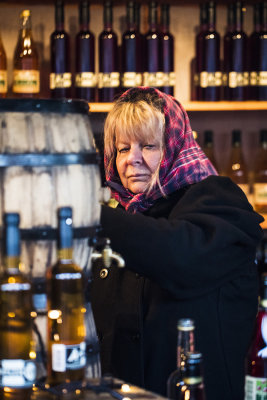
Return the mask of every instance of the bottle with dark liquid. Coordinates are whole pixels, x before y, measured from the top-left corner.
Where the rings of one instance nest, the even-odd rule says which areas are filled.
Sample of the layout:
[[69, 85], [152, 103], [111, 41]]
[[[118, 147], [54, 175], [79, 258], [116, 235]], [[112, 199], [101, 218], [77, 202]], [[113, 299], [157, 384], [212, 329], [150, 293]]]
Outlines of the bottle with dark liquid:
[[98, 86], [98, 94], [100, 102], [112, 102], [116, 96], [119, 92], [120, 80], [119, 65], [119, 61], [118, 57], [119, 55], [117, 34], [113, 30], [113, 8], [112, 1], [105, 1], [103, 13], [104, 29], [99, 36], [99, 63]]
[[32, 36], [31, 19], [31, 14], [30, 10], [23, 10], [20, 16], [20, 26], [19, 34], [14, 54], [13, 63], [13, 83], [12, 90], [16, 97], [37, 97], [40, 91], [40, 77], [39, 58], [36, 46]]
[[214, 154], [214, 147], [213, 142], [214, 132], [211, 130], [205, 130], [204, 133], [204, 142], [203, 149], [206, 155], [211, 162], [215, 168], [218, 171], [217, 164]]
[[144, 70], [143, 85], [157, 88], [161, 90], [164, 85], [163, 74], [162, 44], [161, 34], [158, 28], [158, 17], [157, 2], [153, 1], [150, 1], [149, 6], [149, 29], [144, 38], [144, 45], [145, 63]]
[[216, 29], [216, 5], [214, 1], [209, 1], [203, 6], [206, 7], [207, 22], [205, 25], [207, 30], [202, 30], [196, 37], [196, 72], [199, 77], [195, 79], [198, 83], [197, 90], [197, 100], [208, 101], [217, 101], [221, 99], [222, 78], [222, 74], [220, 66], [220, 36]]
[[47, 270], [47, 295], [48, 317], [48, 364], [47, 368], [48, 382], [51, 386], [69, 381], [81, 380], [84, 378], [86, 362], [86, 346], [85, 309], [83, 272], [81, 268], [75, 264], [72, 258], [73, 254], [73, 250], [72, 211], [70, 207], [63, 207], [58, 210], [58, 262]]
[[193, 320], [189, 319], [179, 319], [177, 326], [178, 331], [177, 344], [177, 367], [171, 374], [168, 379], [167, 384], [167, 397], [172, 400], [180, 400], [181, 396], [184, 385], [185, 365], [186, 353], [194, 351], [194, 330], [195, 328]]
[[4, 241], [3, 245], [4, 261], [4, 267], [0, 279], [0, 367], [0, 393], [1, 399], [10, 399], [14, 398], [28, 400], [31, 395], [33, 385], [36, 381], [36, 366], [35, 361], [36, 357], [35, 346], [32, 333], [33, 319], [37, 314], [33, 311], [32, 298], [32, 289], [31, 284], [27, 277], [21, 272], [20, 253], [19, 213], [6, 213], [3, 218], [4, 230]]
[[90, 102], [96, 101], [96, 95], [97, 77], [95, 73], [95, 38], [93, 34], [89, 29], [90, 14], [89, 5], [89, 0], [81, 0], [79, 8], [79, 18], [80, 30], [76, 36], [76, 64], [75, 87], [75, 97], [77, 98], [84, 99]]
[[184, 381], [185, 385], [182, 393], [181, 400], [205, 400], [206, 398], [205, 393], [205, 389], [203, 379], [202, 353], [197, 352], [191, 352], [187, 354], [185, 364], [185, 372]]
[[174, 95], [175, 78], [174, 65], [174, 38], [170, 31], [169, 27], [170, 23], [170, 15], [169, 11], [170, 7], [169, 4], [161, 4], [161, 37], [162, 45], [161, 43], [162, 51], [163, 73], [164, 84], [161, 90], [167, 94]]
[[267, 213], [267, 130], [260, 130], [260, 143], [256, 159], [256, 163], [254, 171], [253, 194], [254, 197], [253, 202], [255, 210], [260, 213]]
[[52, 98], [67, 98], [71, 97], [71, 92], [72, 80], [70, 62], [70, 39], [68, 33], [64, 29], [64, 0], [56, 0], [55, 7], [55, 29], [52, 33], [50, 37], [50, 55], [51, 59], [50, 88]]
[[143, 73], [142, 64], [142, 38], [140, 33], [138, 30], [136, 20], [136, 11], [135, 1], [128, 1], [127, 6], [127, 27], [126, 31], [122, 34], [122, 56], [121, 60], [122, 64], [122, 76], [121, 78], [123, 91], [131, 87], [142, 86], [142, 71]]
[[8, 87], [7, 78], [7, 59], [5, 49], [2, 40], [1, 35], [0, 37], [0, 98], [5, 98], [7, 94]]
[[243, 30], [243, 16], [244, 10], [242, 1], [238, 1], [229, 9], [229, 13], [233, 12], [233, 28], [232, 32], [228, 32], [224, 37], [224, 99], [227, 100], [242, 101], [248, 99], [249, 77], [248, 54], [248, 39], [246, 34]]
[[267, 378], [267, 273], [263, 273], [261, 276], [261, 281], [260, 302], [257, 317], [255, 331], [251, 345], [246, 358], [246, 367], [245, 390], [245, 400], [253, 400], [264, 399], [266, 398]]

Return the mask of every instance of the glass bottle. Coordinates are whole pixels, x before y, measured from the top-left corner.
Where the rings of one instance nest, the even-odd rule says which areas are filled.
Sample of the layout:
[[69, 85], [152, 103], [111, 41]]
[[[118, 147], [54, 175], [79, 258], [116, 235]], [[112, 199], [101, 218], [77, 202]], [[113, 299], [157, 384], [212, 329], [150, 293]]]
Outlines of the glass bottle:
[[75, 87], [75, 97], [78, 98], [87, 100], [88, 102], [92, 102], [96, 101], [96, 95], [97, 77], [95, 73], [95, 38], [93, 33], [89, 29], [90, 13], [89, 4], [89, 0], [81, 0], [79, 7], [79, 19], [80, 29], [76, 36], [76, 64]]
[[51, 64], [50, 79], [50, 90], [52, 98], [67, 98], [71, 97], [71, 92], [72, 80], [70, 62], [70, 41], [69, 34], [65, 31], [64, 26], [64, 0], [56, 0], [55, 7], [55, 29], [52, 33], [50, 37], [50, 60]]
[[187, 353], [194, 351], [194, 331], [195, 327], [194, 325], [194, 321], [190, 319], [179, 319], [177, 326], [178, 331], [177, 342], [177, 367], [170, 375], [167, 382], [167, 397], [172, 400], [179, 400], [181, 397], [182, 389], [184, 385], [185, 361]]
[[253, 202], [255, 210], [260, 213], [267, 213], [267, 130], [260, 130], [260, 142], [258, 152], [256, 159], [256, 163], [254, 171], [254, 177], [253, 190], [254, 198]]
[[4, 264], [3, 271], [0, 278], [0, 383], [0, 393], [1, 399], [9, 399], [16, 398], [25, 400], [30, 398], [32, 387], [36, 380], [36, 366], [35, 361], [36, 357], [35, 344], [33, 338], [33, 319], [37, 314], [33, 311], [32, 298], [32, 290], [31, 283], [27, 277], [21, 272], [20, 253], [19, 213], [6, 213], [3, 218], [4, 232], [3, 254], [4, 252]]
[[267, 273], [261, 274], [261, 285], [259, 309], [258, 311], [255, 330], [252, 342], [246, 358], [246, 366], [245, 389], [245, 400], [260, 400], [266, 398], [267, 378]]
[[143, 73], [142, 64], [142, 38], [140, 33], [137, 27], [136, 18], [136, 11], [135, 1], [128, 1], [126, 9], [127, 13], [127, 27], [125, 31], [122, 36], [122, 76], [121, 78], [123, 91], [131, 87], [140, 86], [142, 85], [142, 71]]
[[210, 1], [205, 4], [206, 8], [207, 19], [206, 30], [201, 32], [196, 38], [196, 72], [199, 76], [198, 81], [199, 83], [197, 87], [197, 100], [208, 101], [217, 101], [221, 99], [222, 78], [222, 74], [220, 66], [220, 36], [216, 29], [216, 5], [214, 1]]
[[181, 400], [206, 400], [205, 392], [205, 388], [203, 380], [202, 354], [198, 352], [191, 352], [187, 354], [185, 364], [185, 372], [184, 381], [185, 385], [183, 389]]
[[118, 41], [117, 34], [113, 30], [113, 6], [112, 1], [105, 1], [104, 4], [103, 15], [104, 29], [100, 34], [98, 39], [99, 45], [99, 63], [98, 86], [98, 96], [100, 102], [112, 102], [116, 96], [119, 92], [120, 81], [119, 64], [119, 60]]
[[214, 132], [211, 130], [205, 130], [204, 133], [204, 140], [203, 149], [206, 155], [211, 162], [215, 168], [218, 171], [217, 164], [214, 153], [214, 147], [213, 142]]
[[0, 37], [0, 98], [5, 98], [7, 94], [8, 87], [7, 76], [7, 59], [5, 49], [2, 40], [1, 35]]
[[158, 28], [158, 12], [157, 8], [158, 6], [156, 1], [150, 1], [149, 6], [149, 15], [148, 19], [149, 27], [148, 31], [144, 37], [144, 47], [145, 61], [144, 70], [143, 85], [146, 86], [155, 87], [161, 90], [164, 85], [163, 74], [163, 66], [162, 47], [161, 34]]
[[161, 37], [162, 45], [161, 43], [162, 53], [163, 75], [164, 83], [162, 89], [162, 91], [173, 96], [174, 94], [175, 79], [174, 64], [174, 38], [170, 31], [170, 5], [165, 3], [161, 5]]
[[243, 17], [244, 9], [242, 1], [236, 1], [233, 6], [233, 31], [225, 35], [224, 40], [224, 96], [225, 100], [243, 101], [248, 99], [249, 78], [248, 55], [248, 39], [246, 34], [243, 30]]
[[30, 98], [38, 96], [40, 91], [40, 75], [39, 58], [36, 46], [32, 35], [31, 18], [31, 14], [30, 10], [23, 10], [20, 15], [20, 28], [17, 42], [14, 53], [13, 62], [13, 83], [12, 88], [13, 94], [17, 97], [26, 97]]
[[82, 269], [72, 260], [73, 252], [72, 210], [70, 207], [63, 207], [58, 210], [58, 260], [55, 265], [48, 268], [46, 277], [47, 281], [48, 332], [47, 336], [48, 344], [48, 364], [47, 368], [48, 384], [53, 385], [63, 383], [67, 381], [75, 381], [84, 379], [86, 360], [86, 341], [85, 316], [84, 281]]

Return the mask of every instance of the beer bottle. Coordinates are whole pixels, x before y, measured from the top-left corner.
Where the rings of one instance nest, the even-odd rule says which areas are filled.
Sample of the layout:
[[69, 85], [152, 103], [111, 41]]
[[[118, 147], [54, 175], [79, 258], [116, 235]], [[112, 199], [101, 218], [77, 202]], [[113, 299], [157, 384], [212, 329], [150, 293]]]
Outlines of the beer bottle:
[[3, 270], [0, 280], [0, 388], [0, 395], [1, 399], [7, 399], [17, 398], [26, 400], [30, 398], [32, 387], [35, 382], [36, 376], [36, 368], [35, 361], [36, 355], [32, 332], [33, 319], [36, 315], [32, 306], [32, 293], [31, 284], [27, 277], [20, 271], [21, 266], [20, 261], [20, 243], [19, 220], [19, 214], [15, 213], [6, 213], [3, 218], [4, 228], [4, 247], [3, 251], [5, 259]]
[[85, 316], [84, 285], [82, 269], [74, 263], [72, 257], [73, 253], [72, 209], [69, 207], [63, 207], [58, 210], [58, 260], [55, 265], [48, 268], [47, 273], [47, 295], [48, 317], [48, 364], [47, 368], [48, 384], [55, 385], [69, 381], [83, 380], [85, 374], [86, 356], [86, 341]]
[[260, 145], [258, 151], [254, 173], [253, 193], [254, 197], [253, 202], [255, 210], [260, 213], [267, 213], [267, 130], [260, 130]]
[[3, 45], [2, 39], [0, 35], [0, 98], [5, 98], [7, 94], [8, 85], [7, 82], [7, 61], [5, 49]]
[[205, 400], [206, 398], [205, 393], [205, 389], [203, 379], [202, 354], [198, 352], [189, 352], [186, 357], [185, 366], [185, 372], [184, 381], [185, 385], [182, 393], [181, 400]]
[[16, 97], [37, 97], [40, 91], [40, 73], [38, 52], [33, 39], [31, 24], [31, 13], [29, 9], [23, 10], [20, 16], [20, 22], [21, 26], [19, 31], [19, 35], [14, 54], [13, 65], [13, 85], [12, 90]]
[[184, 385], [185, 362], [186, 354], [190, 352], [194, 351], [194, 330], [195, 328], [193, 320], [189, 319], [179, 319], [177, 326], [178, 331], [177, 344], [177, 367], [171, 374], [168, 379], [167, 384], [167, 397], [172, 400], [177, 400], [181, 398], [182, 389]]

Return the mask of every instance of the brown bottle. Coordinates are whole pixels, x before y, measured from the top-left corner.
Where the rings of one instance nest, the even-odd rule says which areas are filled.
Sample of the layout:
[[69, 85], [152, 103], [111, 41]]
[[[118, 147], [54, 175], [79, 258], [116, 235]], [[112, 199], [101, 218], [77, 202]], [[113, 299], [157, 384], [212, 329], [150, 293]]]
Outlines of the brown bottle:
[[267, 130], [260, 130], [260, 144], [258, 152], [256, 159], [256, 163], [254, 172], [253, 195], [253, 202], [255, 210], [260, 213], [267, 213]]
[[7, 94], [7, 87], [8, 89], [7, 80], [7, 61], [6, 54], [1, 37], [0, 35], [0, 98], [5, 98]]

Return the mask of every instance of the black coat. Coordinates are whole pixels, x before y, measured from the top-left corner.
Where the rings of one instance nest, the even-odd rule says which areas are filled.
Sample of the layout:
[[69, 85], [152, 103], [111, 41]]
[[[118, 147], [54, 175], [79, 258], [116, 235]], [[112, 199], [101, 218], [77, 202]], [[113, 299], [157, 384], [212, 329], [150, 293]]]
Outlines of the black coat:
[[102, 280], [99, 275], [101, 265], [93, 266], [92, 305], [100, 341], [102, 370], [104, 374], [108, 372], [124, 380], [166, 396], [166, 382], [168, 376], [176, 367], [177, 321], [181, 318], [194, 318], [196, 326], [195, 334], [196, 348], [204, 354], [204, 376], [208, 400], [243, 400], [244, 376], [244, 360], [252, 334], [257, 308], [258, 282], [255, 262], [255, 249], [263, 233], [259, 225], [262, 219], [252, 208], [241, 190], [228, 178], [211, 176], [201, 182], [175, 192], [166, 199], [161, 197], [146, 213], [132, 215], [119, 208], [102, 207], [101, 222], [104, 236], [110, 238], [112, 249], [124, 257], [127, 267], [123, 269], [112, 266], [107, 277]]

